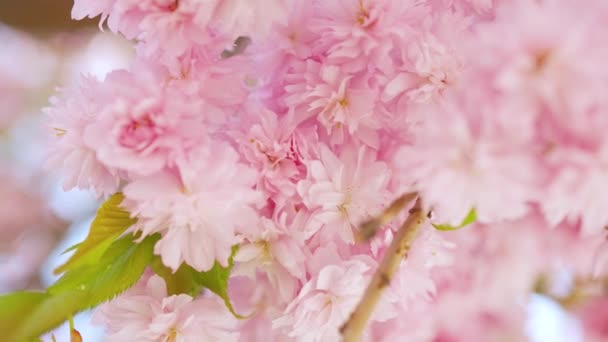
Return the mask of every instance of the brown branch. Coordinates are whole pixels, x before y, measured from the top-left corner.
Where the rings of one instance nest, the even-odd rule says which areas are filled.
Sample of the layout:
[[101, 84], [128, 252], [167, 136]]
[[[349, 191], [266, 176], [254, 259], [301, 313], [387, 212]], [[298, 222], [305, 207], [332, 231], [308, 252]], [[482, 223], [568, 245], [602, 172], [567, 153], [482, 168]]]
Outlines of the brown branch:
[[416, 199], [417, 193], [413, 192], [411, 193], [407, 193], [401, 196], [391, 203], [388, 208], [384, 210], [381, 214], [361, 224], [360, 229], [357, 235], [357, 241], [363, 242], [368, 241], [374, 236], [380, 227], [387, 224], [403, 210], [407, 204]]
[[415, 238], [427, 215], [422, 210], [419, 197], [414, 206], [409, 212], [409, 216], [400, 228], [395, 235], [376, 272], [373, 276], [359, 303], [347, 321], [340, 329], [344, 342], [355, 342], [359, 341], [368, 321], [372, 314], [384, 290], [390, 283], [402, 260], [406, 259]]

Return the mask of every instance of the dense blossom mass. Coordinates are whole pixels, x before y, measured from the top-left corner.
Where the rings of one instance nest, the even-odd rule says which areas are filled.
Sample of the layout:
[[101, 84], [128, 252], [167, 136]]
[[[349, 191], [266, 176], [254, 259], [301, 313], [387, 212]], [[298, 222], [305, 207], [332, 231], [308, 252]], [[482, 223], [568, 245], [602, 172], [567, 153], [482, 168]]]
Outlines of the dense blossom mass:
[[[215, 263], [226, 266], [234, 245], [239, 245], [229, 289], [237, 312], [252, 315], [238, 321], [208, 291], [197, 299], [185, 294], [168, 296], [160, 277], [146, 273], [135, 287], [100, 308], [95, 319], [105, 325], [113, 341], [236, 341], [337, 341], [341, 327], [355, 308], [399, 226], [396, 220], [382, 227], [370, 243], [356, 242], [360, 224], [380, 213], [402, 194], [416, 192], [429, 218], [382, 297], [362, 337], [369, 341], [471, 341], [526, 340], [526, 305], [534, 291], [553, 297], [581, 319], [586, 341], [606, 341], [608, 308], [605, 289], [597, 290], [608, 278], [608, 206], [608, 43], [608, 4], [604, 1], [530, 0], [76, 0], [72, 14], [75, 19], [101, 16], [101, 25], [136, 42], [137, 56], [128, 70], [115, 70], [103, 80], [84, 75], [80, 83], [63, 88], [47, 111], [53, 139], [49, 164], [64, 171], [66, 188], [92, 189], [102, 198], [121, 191], [124, 195], [123, 207], [139, 220], [131, 229], [143, 237], [160, 232], [154, 251], [173, 272], [184, 263], [199, 271], [209, 271]], [[477, 223], [455, 231], [439, 231], [430, 224], [459, 226], [474, 209]]]

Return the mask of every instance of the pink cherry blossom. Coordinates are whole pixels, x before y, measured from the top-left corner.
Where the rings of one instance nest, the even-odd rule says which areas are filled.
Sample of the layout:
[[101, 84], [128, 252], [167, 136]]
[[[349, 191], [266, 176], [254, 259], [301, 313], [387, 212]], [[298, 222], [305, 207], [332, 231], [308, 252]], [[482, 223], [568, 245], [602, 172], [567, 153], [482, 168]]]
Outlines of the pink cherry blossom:
[[[226, 266], [234, 246], [239, 245], [228, 288], [235, 310], [252, 316], [234, 324], [210, 297], [169, 296], [147, 275], [140, 284], [99, 311], [111, 337], [145, 339], [235, 340], [308, 341], [340, 341], [339, 329], [349, 317], [409, 211], [405, 208], [380, 229], [370, 243], [354, 242], [361, 223], [382, 213], [396, 197], [415, 192], [428, 215], [364, 329], [362, 341], [466, 341], [525, 340], [530, 301], [535, 292], [554, 297], [582, 321], [586, 339], [602, 339], [606, 334], [589, 312], [603, 313], [605, 292], [579, 297], [579, 286], [605, 277], [608, 176], [607, 49], [608, 6], [604, 0], [588, 0], [585, 5], [559, 0], [334, 0], [330, 1], [280, 0], [76, 0], [72, 15], [77, 18], [100, 16], [111, 30], [135, 41], [137, 55], [129, 70], [114, 71], [102, 82], [86, 76], [53, 99], [47, 115], [55, 134], [50, 145], [50, 165], [63, 173], [67, 188], [80, 187], [106, 196], [121, 190], [125, 196], [124, 206], [138, 222], [128, 231], [162, 235], [153, 250], [174, 271], [184, 263], [199, 271], [207, 271], [216, 263]], [[459, 227], [471, 212], [477, 222]], [[569, 305], [572, 292], [580, 303]], [[214, 335], [199, 335], [201, 326]]]
[[390, 173], [386, 164], [376, 160], [374, 152], [365, 147], [348, 146], [338, 158], [327, 146], [320, 146], [320, 160], [313, 160], [308, 163], [308, 177], [298, 183], [298, 192], [302, 196], [304, 205], [314, 212], [313, 219], [322, 224], [320, 234], [330, 241], [337, 237], [348, 243], [354, 243], [353, 230], [358, 225], [375, 213], [379, 212], [388, 195], [387, 184]]
[[289, 327], [289, 336], [298, 341], [321, 341], [339, 339], [338, 328], [347, 317], [358, 301], [365, 287], [366, 271], [370, 268], [363, 261], [351, 260], [340, 264], [327, 266], [320, 270], [317, 276], [304, 285], [298, 296], [285, 310], [285, 315], [274, 320], [273, 328]]
[[[164, 172], [136, 179], [125, 187], [125, 208], [129, 209], [132, 215], [140, 218], [133, 229], [142, 231], [144, 236], [158, 232], [164, 235], [155, 247], [155, 253], [161, 256], [164, 264], [175, 270], [184, 262], [200, 271], [209, 270], [214, 264], [215, 260], [226, 267], [231, 251], [231, 247], [237, 243], [236, 231], [257, 222], [254, 207], [260, 200], [259, 194], [252, 189], [255, 179], [253, 171], [239, 162], [237, 153], [227, 145], [220, 149], [202, 148], [196, 151], [188, 162], [189, 172], [180, 177], [174, 173]], [[162, 191], [163, 196], [154, 196], [155, 191]]]
[[[295, 110], [297, 114], [303, 115], [302, 121], [311, 116], [316, 116], [320, 124], [329, 136], [331, 144], [342, 144], [352, 137], [373, 147], [377, 147], [378, 143], [377, 129], [378, 125], [373, 116], [375, 99], [378, 91], [371, 89], [365, 78], [354, 78], [350, 75], [341, 71], [339, 66], [330, 64], [326, 65], [312, 61], [309, 61], [295, 69], [290, 77], [290, 83], [285, 89], [289, 92], [285, 102]], [[299, 110], [296, 106], [303, 106]]]
[[242, 139], [246, 140], [241, 144], [241, 149], [244, 156], [254, 169], [259, 170], [258, 189], [263, 191], [268, 197], [272, 197], [275, 202], [280, 203], [295, 195], [297, 179], [301, 177], [302, 170], [301, 163], [297, 154], [293, 149], [293, 137], [288, 128], [289, 122], [287, 117], [278, 118], [276, 114], [270, 111], [262, 109], [258, 115], [260, 122], [253, 125]]
[[[322, 1], [316, 2], [316, 11], [317, 17], [311, 21], [311, 29], [320, 36], [316, 49], [324, 52], [332, 61], [343, 65], [349, 71], [358, 71], [362, 69], [375, 67], [384, 68], [386, 63], [389, 63], [389, 53], [396, 45], [409, 38], [415, 30], [413, 26], [420, 23], [421, 18], [428, 13], [428, 9], [422, 4], [415, 1], [373, 1], [361, 0], [357, 1], [339, 0], [330, 2]], [[398, 24], [400, 29], [395, 29]]]
[[95, 313], [94, 321], [108, 328], [108, 338], [114, 341], [131, 341], [135, 339], [139, 341], [193, 341], [209, 340], [238, 341], [239, 334], [235, 332], [237, 320], [231, 316], [221, 301], [211, 298], [200, 298], [196, 299], [184, 294], [167, 296], [164, 280], [156, 275], [146, 275], [132, 288], [120, 296], [101, 306]]
[[[234, 271], [235, 275], [247, 275], [255, 279], [256, 271], [262, 271], [267, 275], [272, 286], [278, 290], [278, 294], [287, 302], [291, 301], [295, 296], [296, 290], [299, 286], [299, 282], [305, 278], [305, 256], [302, 242], [290, 236], [287, 224], [287, 213], [283, 212], [279, 217], [272, 219], [262, 218], [258, 224], [262, 227], [252, 234], [245, 234], [246, 242], [241, 244], [238, 252], [234, 258], [236, 265]], [[295, 217], [292, 221], [298, 221], [300, 217]]]
[[[510, 122], [504, 124], [497, 119], [486, 119], [492, 110], [494, 118], [510, 114], [510, 110], [521, 110], [517, 107], [509, 108], [505, 105], [496, 109], [495, 105], [479, 103], [472, 99], [459, 98], [456, 103], [446, 101], [435, 107], [428, 117], [431, 121], [418, 128], [415, 132], [414, 143], [401, 147], [395, 158], [395, 165], [402, 170], [401, 177], [411, 183], [421, 192], [438, 219], [457, 225], [464, 219], [471, 208], [475, 207], [480, 221], [484, 222], [521, 217], [527, 212], [527, 203], [535, 198], [536, 173], [530, 171], [538, 168], [530, 151], [522, 148], [530, 139], [520, 127], [527, 122], [529, 118], [511, 118]], [[505, 189], [499, 193], [492, 191], [498, 187]]]
[[61, 97], [50, 98], [52, 107], [46, 108], [46, 113], [49, 119], [48, 124], [54, 136], [50, 137], [48, 167], [62, 171], [65, 177], [64, 186], [66, 190], [74, 188], [87, 189], [93, 189], [99, 195], [108, 196], [117, 191], [120, 179], [117, 170], [106, 165], [100, 161], [94, 148], [85, 143], [85, 129], [95, 118], [99, 109], [99, 102], [95, 101], [95, 95], [100, 86], [100, 82], [92, 77], [82, 78], [82, 84], [64, 89]]
[[131, 174], [148, 175], [155, 173], [167, 167], [175, 167], [177, 160], [184, 159], [189, 150], [205, 140], [204, 129], [205, 116], [201, 115], [206, 109], [200, 99], [188, 99], [185, 91], [176, 84], [169, 84], [167, 75], [156, 69], [140, 68], [136, 67], [132, 72], [116, 71], [107, 76], [102, 89], [97, 89], [99, 108], [93, 120], [85, 129], [85, 144], [96, 147], [96, 155], [104, 164]]

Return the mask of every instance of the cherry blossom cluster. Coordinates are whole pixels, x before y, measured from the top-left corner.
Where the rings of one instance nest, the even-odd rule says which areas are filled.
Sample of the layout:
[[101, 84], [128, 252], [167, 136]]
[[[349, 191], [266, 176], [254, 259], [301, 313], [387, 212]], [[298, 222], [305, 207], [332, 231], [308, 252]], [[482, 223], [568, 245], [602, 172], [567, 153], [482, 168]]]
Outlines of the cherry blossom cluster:
[[[370, 341], [467, 341], [524, 340], [527, 301], [535, 290], [561, 299], [585, 284], [608, 278], [608, 250], [605, 227], [608, 223], [608, 69], [604, 65], [608, 57], [608, 5], [605, 1], [525, 0], [76, 0], [72, 14], [77, 19], [101, 15], [101, 25], [136, 42], [137, 56], [128, 70], [115, 70], [103, 80], [84, 75], [79, 83], [64, 88], [47, 111], [53, 135], [49, 165], [64, 172], [66, 188], [93, 189], [101, 198], [122, 191], [125, 207], [138, 221], [131, 229], [144, 235], [162, 234], [153, 251], [175, 272], [183, 262], [198, 271], [209, 271], [216, 261], [226, 267], [233, 246], [238, 245], [229, 291], [238, 313], [252, 315], [242, 320], [232, 317], [218, 299], [206, 293], [196, 298], [184, 294], [168, 296], [159, 276], [148, 273], [129, 291], [99, 308], [96, 319], [106, 325], [112, 341], [292, 341], [339, 341], [339, 329], [355, 308], [398, 227], [397, 220], [384, 226], [370, 243], [355, 242], [360, 224], [378, 214], [404, 193], [417, 192], [433, 224], [458, 225], [474, 209], [478, 223], [447, 233], [425, 224], [374, 313], [363, 337]], [[587, 341], [606, 339], [606, 331], [583, 306], [570, 302], [563, 304], [584, 319]], [[592, 297], [595, 315], [608, 316], [605, 290]], [[560, 273], [572, 278], [566, 290], [555, 289]]]

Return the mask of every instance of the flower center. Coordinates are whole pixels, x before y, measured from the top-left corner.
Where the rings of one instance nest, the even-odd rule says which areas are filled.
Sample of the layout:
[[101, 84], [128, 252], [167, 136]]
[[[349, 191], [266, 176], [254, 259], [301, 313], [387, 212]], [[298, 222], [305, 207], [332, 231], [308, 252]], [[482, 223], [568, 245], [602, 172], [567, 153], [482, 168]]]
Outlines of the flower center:
[[168, 333], [165, 339], [165, 342], [173, 342], [177, 341], [178, 332], [177, 331], [173, 326], [168, 332]]
[[543, 71], [549, 62], [551, 58], [551, 50], [549, 49], [544, 49], [534, 55], [532, 71], [534, 72], [532, 73], [539, 73]]
[[167, 10], [168, 10], [172, 12], [176, 11], [179, 6], [179, 0], [175, 0], [170, 4], [168, 5]]
[[156, 126], [149, 116], [147, 116], [137, 120], [133, 120], [123, 127], [119, 140], [120, 144], [124, 147], [139, 150], [143, 150], [152, 144], [157, 135], [155, 130]]

